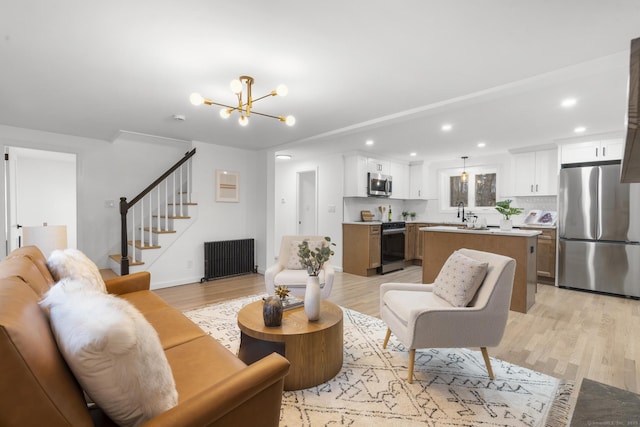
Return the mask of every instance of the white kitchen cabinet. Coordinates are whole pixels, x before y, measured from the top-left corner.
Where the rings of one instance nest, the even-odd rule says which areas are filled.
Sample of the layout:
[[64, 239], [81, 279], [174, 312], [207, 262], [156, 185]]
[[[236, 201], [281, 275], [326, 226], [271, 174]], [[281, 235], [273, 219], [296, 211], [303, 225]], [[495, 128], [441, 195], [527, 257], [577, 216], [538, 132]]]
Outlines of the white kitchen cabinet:
[[367, 158], [367, 172], [384, 174], [387, 175], [392, 175], [390, 168], [390, 161], [373, 158]]
[[544, 150], [532, 152], [515, 154], [512, 157], [513, 162], [514, 184], [514, 196], [540, 196], [557, 195], [558, 172], [557, 155], [557, 150]]
[[344, 197], [367, 197], [367, 157], [356, 155], [344, 155]]
[[[344, 197], [367, 197], [367, 181], [369, 172], [376, 173], [380, 173], [392, 176], [393, 184], [393, 191], [392, 198], [405, 199], [409, 197], [410, 174], [408, 165], [392, 161], [369, 158], [362, 155], [354, 154], [344, 155]], [[380, 165], [380, 171], [377, 170]]]
[[600, 140], [572, 143], [561, 145], [561, 164], [581, 163], [599, 161], [620, 160], [622, 159], [624, 144], [622, 139], [608, 139], [604, 140]]
[[392, 180], [392, 198], [401, 199], [408, 199], [409, 197], [410, 176], [409, 165], [391, 161], [389, 164], [389, 169]]
[[426, 165], [422, 162], [410, 164], [410, 182], [409, 199], [420, 199], [424, 200], [437, 198], [437, 189], [435, 173]]

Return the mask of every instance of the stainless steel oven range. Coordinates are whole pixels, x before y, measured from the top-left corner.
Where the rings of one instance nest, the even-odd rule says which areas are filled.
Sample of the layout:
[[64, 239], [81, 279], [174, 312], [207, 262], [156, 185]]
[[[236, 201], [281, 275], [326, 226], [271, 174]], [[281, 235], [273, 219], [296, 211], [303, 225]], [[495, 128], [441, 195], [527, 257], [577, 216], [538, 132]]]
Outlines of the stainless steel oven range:
[[378, 273], [383, 274], [404, 268], [405, 250], [405, 222], [401, 221], [382, 223], [381, 252], [381, 267], [378, 268]]

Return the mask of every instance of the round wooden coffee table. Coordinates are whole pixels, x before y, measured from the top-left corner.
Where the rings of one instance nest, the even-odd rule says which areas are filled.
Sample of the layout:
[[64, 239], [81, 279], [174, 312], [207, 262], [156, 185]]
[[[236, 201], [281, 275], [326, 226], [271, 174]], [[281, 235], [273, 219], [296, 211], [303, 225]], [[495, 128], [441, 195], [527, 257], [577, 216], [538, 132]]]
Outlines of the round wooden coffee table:
[[321, 304], [320, 320], [309, 322], [302, 307], [284, 311], [281, 327], [265, 327], [262, 313], [263, 301], [256, 301], [242, 308], [238, 314], [238, 325], [241, 331], [241, 340], [237, 356], [246, 363], [250, 364], [273, 352], [277, 352], [288, 359], [291, 365], [289, 372], [284, 381], [284, 390], [298, 390], [308, 388], [325, 382], [334, 377], [342, 369], [343, 357], [343, 314], [340, 307], [324, 299]]

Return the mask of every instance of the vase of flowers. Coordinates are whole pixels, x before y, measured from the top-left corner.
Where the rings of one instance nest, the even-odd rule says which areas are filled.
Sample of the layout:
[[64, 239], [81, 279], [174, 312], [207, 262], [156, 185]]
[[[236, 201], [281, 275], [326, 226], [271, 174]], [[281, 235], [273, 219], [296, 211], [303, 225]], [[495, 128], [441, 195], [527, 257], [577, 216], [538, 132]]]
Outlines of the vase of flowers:
[[500, 222], [500, 230], [507, 231], [512, 229], [512, 225], [511, 216], [520, 214], [525, 210], [522, 208], [510, 207], [512, 200], [507, 200], [496, 202], [495, 208], [499, 213], [503, 215], [503, 218]]
[[330, 258], [334, 253], [330, 246], [336, 246], [331, 241], [330, 237], [326, 236], [322, 245], [312, 250], [309, 247], [308, 241], [303, 241], [299, 246], [298, 255], [302, 266], [306, 269], [309, 276], [307, 280], [304, 301], [305, 314], [311, 322], [319, 319], [321, 298], [320, 297], [320, 289], [318, 276], [323, 266]]

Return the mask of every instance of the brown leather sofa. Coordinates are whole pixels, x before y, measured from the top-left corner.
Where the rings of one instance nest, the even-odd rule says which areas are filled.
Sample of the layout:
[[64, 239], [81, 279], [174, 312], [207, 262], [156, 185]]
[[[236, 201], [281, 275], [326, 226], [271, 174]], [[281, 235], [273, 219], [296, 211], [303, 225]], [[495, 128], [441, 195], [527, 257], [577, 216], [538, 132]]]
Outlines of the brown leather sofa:
[[[284, 377], [289, 370], [289, 361], [275, 353], [247, 366], [217, 341], [203, 332], [200, 328], [149, 290], [151, 276], [147, 273], [137, 273], [106, 281], [108, 291], [129, 301], [141, 311], [157, 331], [173, 372], [179, 396], [178, 405], [144, 424], [146, 426], [278, 426]], [[41, 297], [54, 283], [43, 255], [35, 246], [21, 248], [11, 253], [0, 265], [0, 426], [77, 426], [114, 425], [111, 421], [98, 411], [87, 409], [83, 393], [57, 348], [47, 317], [38, 304]]]

